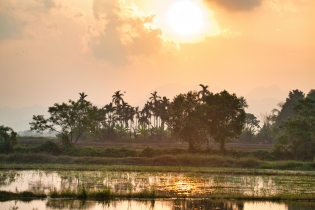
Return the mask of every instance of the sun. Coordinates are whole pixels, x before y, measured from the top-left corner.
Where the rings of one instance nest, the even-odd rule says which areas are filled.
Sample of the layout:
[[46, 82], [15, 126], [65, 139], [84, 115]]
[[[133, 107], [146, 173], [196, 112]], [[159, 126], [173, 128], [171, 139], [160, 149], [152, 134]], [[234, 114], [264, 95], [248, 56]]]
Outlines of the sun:
[[159, 28], [162, 32], [161, 38], [167, 42], [165, 43], [174, 43], [178, 45], [178, 46], [183, 43], [195, 43], [204, 41], [206, 37], [217, 36], [221, 34], [221, 30], [215, 18], [213, 10], [206, 4], [204, 0], [158, 0], [154, 1], [138, 1], [144, 3], [140, 6], [144, 12], [154, 15], [154, 19], [150, 25], [151, 28]]
[[202, 9], [203, 8], [199, 5], [195, 3], [190, 0], [179, 0], [170, 4], [169, 8], [166, 15], [166, 19], [172, 30], [180, 36], [185, 37], [192, 37], [200, 34], [205, 26], [204, 14]]

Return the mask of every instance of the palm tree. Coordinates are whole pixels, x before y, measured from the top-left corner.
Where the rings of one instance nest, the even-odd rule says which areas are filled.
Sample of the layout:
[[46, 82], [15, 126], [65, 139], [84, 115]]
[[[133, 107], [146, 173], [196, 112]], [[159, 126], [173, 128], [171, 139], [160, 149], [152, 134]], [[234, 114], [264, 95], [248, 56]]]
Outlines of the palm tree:
[[135, 107], [135, 111], [134, 115], [136, 123], [135, 127], [137, 128], [138, 126], [138, 122], [140, 115], [139, 107]]
[[121, 92], [120, 94], [120, 89], [118, 92], [117, 90], [114, 94], [113, 96], [112, 94], [112, 102], [116, 103], [114, 104], [117, 105], [121, 103], [119, 102], [124, 102], [123, 98], [121, 97], [124, 96]]
[[159, 112], [161, 120], [161, 126], [164, 131], [165, 116], [166, 118], [167, 111], [170, 103], [168, 98], [164, 96], [162, 99], [161, 101], [160, 99], [160, 104], [159, 108], [160, 112]]
[[130, 121], [130, 140], [131, 138], [131, 131], [133, 127], [134, 120], [136, 113], [136, 109], [133, 107], [131, 107], [128, 109], [127, 116], [128, 121]]
[[148, 115], [142, 114], [141, 115], [139, 118], [139, 126], [145, 126], [146, 129], [150, 124], [150, 123]]
[[150, 94], [152, 95], [149, 99], [155, 103], [156, 103], [156, 102], [160, 97], [161, 99], [161, 97], [157, 95], [157, 91], [155, 91], [152, 93]]
[[80, 97], [79, 101], [82, 103], [87, 101], [84, 99], [88, 96], [83, 92], [78, 94], [80, 95]]
[[141, 115], [139, 119], [139, 125], [147, 125], [149, 126], [151, 124], [149, 119], [151, 119], [150, 105], [148, 104], [151, 102], [147, 102], [144, 106], [144, 107], [141, 111], [140, 113]]
[[157, 125], [158, 115], [159, 109], [158, 111], [159, 105], [159, 101], [158, 99], [162, 98], [156, 94], [158, 93], [155, 90], [154, 92], [150, 94], [153, 95], [149, 98], [150, 100], [150, 108], [153, 114], [154, 118], [154, 124], [155, 128]]
[[[208, 89], [207, 90], [208, 86], [209, 85], [206, 86], [202, 84], [198, 85], [202, 87], [202, 90], [198, 92], [199, 97], [202, 101], [206, 95], [210, 93]], [[201, 94], [201, 98], [200, 96]]]
[[105, 114], [109, 115], [108, 116], [108, 123], [109, 127], [112, 127], [113, 125], [113, 115], [116, 110], [116, 107], [114, 107], [112, 102], [110, 103], [109, 104], [104, 106], [105, 111], [106, 110]]
[[121, 107], [121, 111], [120, 116], [121, 118], [121, 122], [125, 122], [125, 127], [129, 127], [128, 124], [128, 119], [129, 121], [128, 114], [129, 116], [129, 111], [131, 107], [128, 103], [123, 101]]

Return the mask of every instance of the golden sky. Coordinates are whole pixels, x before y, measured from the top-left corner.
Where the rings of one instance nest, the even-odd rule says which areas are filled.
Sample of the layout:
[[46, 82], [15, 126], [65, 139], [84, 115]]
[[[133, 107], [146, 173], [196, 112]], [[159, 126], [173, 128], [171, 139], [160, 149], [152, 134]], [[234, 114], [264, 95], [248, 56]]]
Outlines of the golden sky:
[[275, 84], [284, 90], [300, 89], [306, 93], [315, 86], [315, 0], [144, 0], [1, 0], [0, 5], [0, 106], [22, 107], [37, 104], [49, 106], [57, 102], [65, 102], [69, 99], [77, 100], [79, 92], [85, 92], [91, 102], [102, 105], [109, 103], [114, 92], [118, 90], [126, 91], [125, 97], [127, 102], [134, 104], [142, 100], [151, 92], [165, 85], [176, 84], [190, 88], [199, 89], [199, 84], [209, 85], [209, 90], [214, 92], [225, 89], [239, 95], [245, 95], [253, 89], [260, 86], [268, 87]]

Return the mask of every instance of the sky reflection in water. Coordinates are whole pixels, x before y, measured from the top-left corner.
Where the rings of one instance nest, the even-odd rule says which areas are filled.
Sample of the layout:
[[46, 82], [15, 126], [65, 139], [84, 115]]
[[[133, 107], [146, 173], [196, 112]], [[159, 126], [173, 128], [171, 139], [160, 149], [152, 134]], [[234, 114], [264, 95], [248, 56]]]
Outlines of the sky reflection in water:
[[13, 207], [18, 207], [18, 209], [29, 210], [56, 210], [54, 209], [63, 210], [75, 210], [79, 209], [86, 210], [139, 210], [139, 209], [144, 210], [286, 210], [310, 209], [314, 209], [315, 205], [299, 203], [287, 205], [283, 203], [261, 202], [223, 201], [190, 199], [186, 200], [175, 200], [171, 199], [165, 200], [128, 200], [104, 202], [88, 201], [71, 200], [49, 199], [44, 200], [39, 200], [27, 202], [17, 201], [0, 202], [0, 209], [5, 210], [9, 210]]

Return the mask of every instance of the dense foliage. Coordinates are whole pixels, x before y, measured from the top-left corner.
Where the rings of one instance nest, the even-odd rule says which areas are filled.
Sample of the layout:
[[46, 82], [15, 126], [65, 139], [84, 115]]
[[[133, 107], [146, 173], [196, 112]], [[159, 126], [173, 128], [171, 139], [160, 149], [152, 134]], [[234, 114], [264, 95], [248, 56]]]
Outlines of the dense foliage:
[[0, 128], [0, 153], [7, 153], [12, 151], [13, 150], [13, 146], [17, 144], [18, 143], [17, 138], [17, 134], [12, 128], [1, 125]]
[[45, 119], [43, 115], [33, 116], [33, 122], [30, 123], [31, 129], [40, 132], [47, 130], [58, 132], [60, 136], [63, 144], [68, 145], [72, 144], [77, 142], [80, 137], [86, 132], [95, 132], [97, 127], [98, 115], [99, 110], [89, 102], [84, 99], [88, 96], [83, 93], [80, 93], [80, 100], [76, 101], [69, 100], [69, 103], [56, 104], [48, 109], [50, 116], [49, 118]]
[[207, 91], [201, 93], [201, 98], [197, 92], [189, 92], [186, 94], [181, 94], [175, 97], [169, 108], [166, 118], [166, 124], [174, 137], [189, 144], [189, 150], [194, 151], [211, 138], [216, 142], [220, 144], [220, 149], [224, 150], [225, 143], [230, 140], [238, 137], [241, 133], [244, 126], [245, 118], [245, 112], [240, 99], [234, 94], [229, 94], [226, 90], [216, 94], [214, 94]]
[[307, 99], [300, 100], [294, 109], [296, 116], [287, 120], [280, 126], [279, 131], [279, 140], [275, 146], [275, 150], [278, 155], [286, 155], [288, 154], [295, 159], [302, 160], [312, 160], [315, 156], [315, 101], [309, 98], [305, 98]]
[[[84, 155], [97, 155], [105, 156], [114, 153], [118, 154], [125, 153], [132, 156], [150, 157], [161, 153], [148, 148], [138, 155], [131, 151], [117, 151], [107, 150], [105, 154], [92, 148], [86, 149], [82, 152], [73, 150], [70, 146], [74, 145], [80, 138], [86, 140], [92, 139], [129, 140], [168, 140], [173, 139], [188, 143], [190, 151], [203, 151], [202, 146], [206, 144], [209, 152], [209, 140], [220, 144], [221, 154], [224, 154], [226, 142], [239, 139], [241, 143], [275, 143], [275, 147], [270, 156], [279, 159], [312, 160], [315, 156], [315, 126], [315, 116], [314, 112], [315, 90], [311, 90], [306, 96], [302, 91], [296, 90], [290, 91], [285, 102], [278, 104], [280, 109], [273, 109], [270, 114], [262, 114], [262, 124], [252, 113], [245, 113], [244, 109], [248, 106], [245, 99], [224, 91], [215, 94], [207, 90], [208, 86], [200, 85], [203, 89], [199, 92], [193, 91], [175, 96], [172, 101], [165, 97], [158, 96], [157, 92], [153, 92], [142, 109], [130, 106], [123, 98], [124, 94], [120, 91], [116, 91], [112, 97], [112, 102], [99, 109], [86, 99], [87, 95], [80, 92], [80, 98], [76, 101], [71, 100], [67, 103], [55, 104], [47, 110], [51, 116], [45, 119], [43, 115], [33, 116], [33, 120], [30, 124], [32, 130], [39, 132], [50, 131], [57, 132], [63, 147], [56, 146], [49, 142], [34, 150], [45, 152], [55, 155], [65, 154], [74, 155], [72, 152]], [[17, 144], [16, 133], [10, 128], [1, 126], [0, 132], [0, 152], [13, 152], [13, 146]]]
[[206, 86], [201, 85], [203, 91], [177, 95], [171, 103], [166, 97], [159, 97], [156, 92], [151, 93], [151, 96], [140, 111], [138, 107], [131, 107], [123, 98], [124, 94], [117, 90], [112, 97], [112, 102], [101, 108], [94, 107], [91, 102], [87, 101], [85, 93], [80, 93], [80, 98], [76, 101], [69, 100], [69, 103], [56, 104], [48, 109], [50, 117], [46, 119], [43, 115], [33, 116], [33, 122], [30, 123], [31, 129], [39, 132], [43, 132], [47, 130], [57, 132], [64, 146], [74, 145], [81, 138], [124, 139], [164, 139], [168, 138], [170, 133], [178, 139], [189, 143], [189, 148], [192, 150], [199, 148], [201, 144], [212, 138], [221, 144], [221, 149], [224, 149], [225, 142], [230, 140], [239, 136], [243, 126], [245, 117], [244, 107], [246, 103], [245, 98], [237, 98], [235, 94], [230, 94], [226, 91], [215, 94], [209, 92]]

